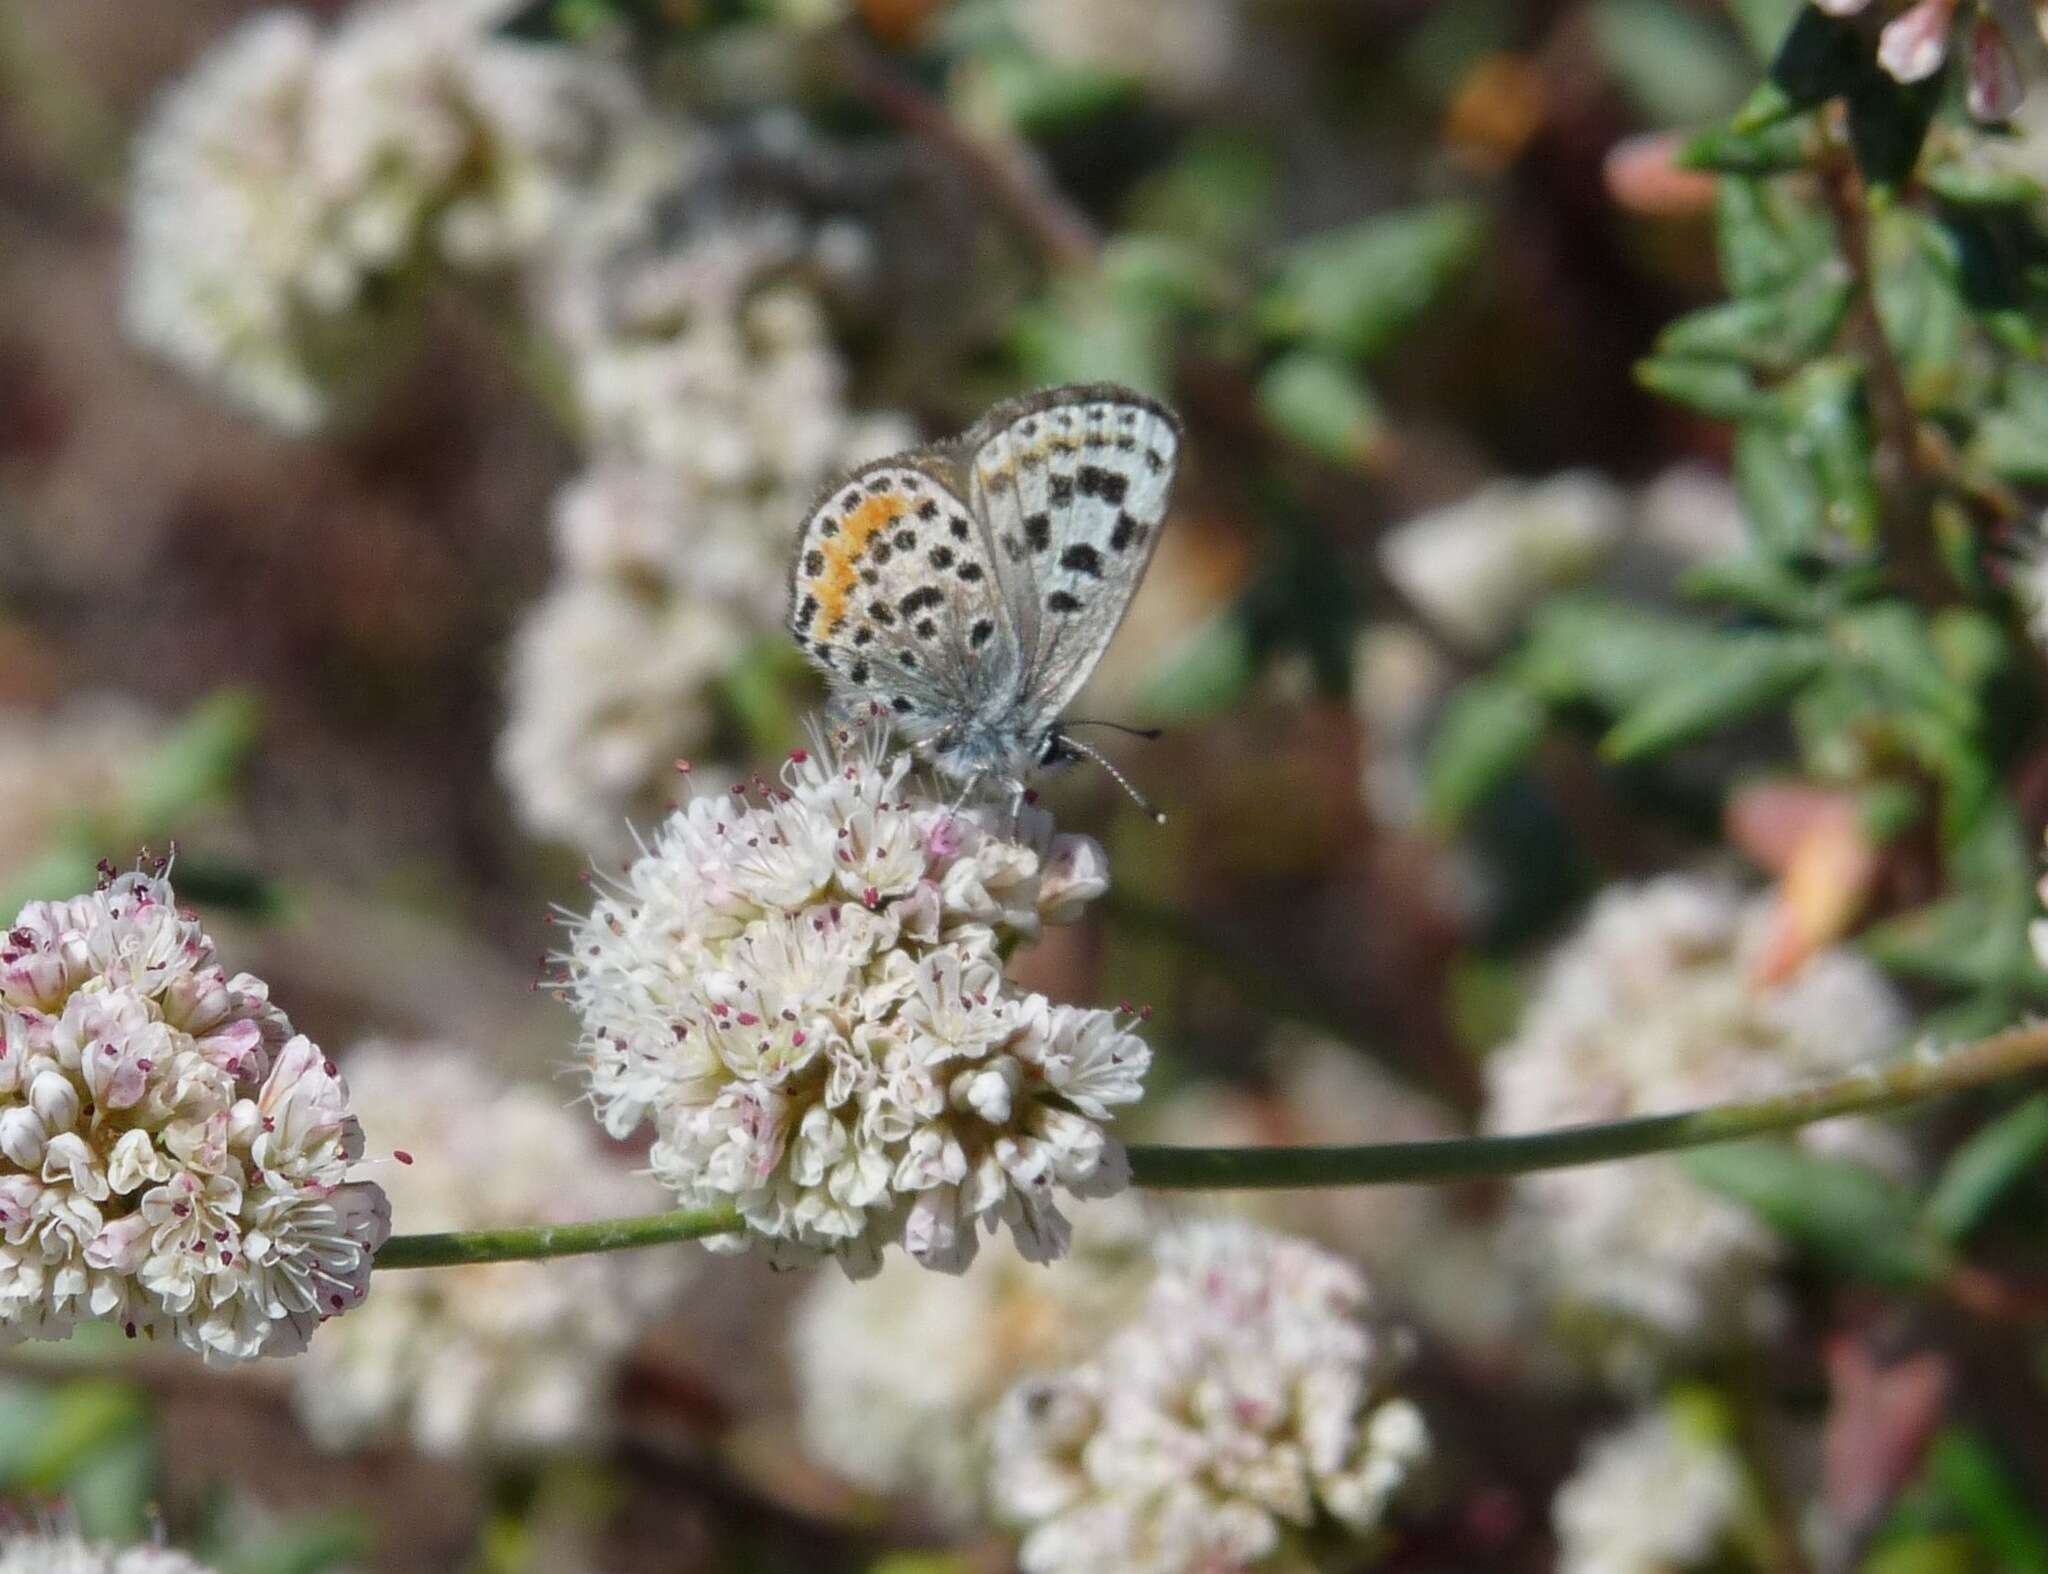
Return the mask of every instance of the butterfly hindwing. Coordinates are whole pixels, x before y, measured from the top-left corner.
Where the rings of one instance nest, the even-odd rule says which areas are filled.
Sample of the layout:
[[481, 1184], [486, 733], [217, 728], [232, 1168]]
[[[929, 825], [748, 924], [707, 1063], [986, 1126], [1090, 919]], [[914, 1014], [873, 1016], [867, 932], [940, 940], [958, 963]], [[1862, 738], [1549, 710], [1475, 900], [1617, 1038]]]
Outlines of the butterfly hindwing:
[[1031, 715], [1051, 723], [1087, 680], [1122, 620], [1157, 542], [1179, 456], [1180, 425], [1164, 406], [1120, 387], [1097, 385], [1054, 389], [998, 407], [970, 437], [970, 499], [989, 532], [989, 548], [1028, 668], [1026, 706]]
[[858, 469], [820, 502], [803, 529], [792, 574], [790, 627], [800, 647], [842, 698], [870, 699], [888, 708], [912, 741], [929, 736], [959, 716], [977, 713], [1005, 684], [1014, 690], [1020, 673], [1015, 634], [1003, 612], [984, 538], [965, 503], [931, 463], [899, 456]]

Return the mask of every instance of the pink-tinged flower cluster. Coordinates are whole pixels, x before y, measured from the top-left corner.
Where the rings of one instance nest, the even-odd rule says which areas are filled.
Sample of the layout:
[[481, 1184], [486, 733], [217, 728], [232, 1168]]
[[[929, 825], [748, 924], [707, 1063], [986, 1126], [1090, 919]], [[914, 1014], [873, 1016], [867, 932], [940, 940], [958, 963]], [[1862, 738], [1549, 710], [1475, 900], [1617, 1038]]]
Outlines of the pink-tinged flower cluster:
[[[2025, 91], [2020, 65], [2011, 41], [1989, 0], [1909, 0], [1905, 3], [1886, 3], [1881, 9], [1891, 12], [1878, 31], [1877, 60], [1882, 69], [1900, 83], [1916, 83], [1933, 77], [1949, 62], [1954, 41], [1962, 34], [1966, 108], [1976, 120], [1993, 123], [2009, 119], [2018, 108]], [[1813, 0], [1820, 10], [1841, 18], [1871, 10], [1872, 0]]]
[[299, 1351], [317, 1324], [363, 1299], [373, 1253], [388, 1232], [388, 1210], [377, 1186], [346, 1179], [363, 1141], [336, 1070], [269, 1000], [265, 984], [246, 974], [227, 976], [196, 917], [177, 908], [169, 881], [138, 871], [71, 901], [30, 903], [0, 940], [0, 1339], [65, 1337], [80, 1320], [113, 1321], [134, 1336], [169, 1336], [215, 1360]]
[[1405, 1337], [1366, 1321], [1367, 1285], [1351, 1265], [1308, 1244], [1238, 1222], [1199, 1222], [1175, 1230], [1157, 1246], [1157, 1274], [1142, 1310], [1091, 1359], [1067, 1370], [1023, 1381], [1001, 1403], [992, 1428], [989, 1479], [992, 1502], [1023, 1534], [1018, 1560], [1027, 1574], [1185, 1574], [1197, 1570], [1306, 1570], [1309, 1543], [1324, 1538], [1371, 1539], [1430, 1451], [1428, 1434], [1416, 1406], [1391, 1391], [1407, 1358]]
[[[779, 1262], [835, 1255], [855, 1277], [877, 1270], [883, 1245], [896, 1240], [925, 1265], [958, 1272], [974, 1258], [981, 1229], [1008, 1225], [1027, 1259], [1046, 1262], [1065, 1254], [1069, 1232], [1057, 1196], [1104, 1196], [1127, 1183], [1125, 1153], [1104, 1129], [1113, 1108], [1138, 1099], [1150, 1052], [1111, 1012], [1056, 1004], [1011, 986], [1001, 971], [1008, 948], [1077, 913], [1108, 886], [1103, 851], [1090, 838], [1054, 835], [1051, 818], [1031, 808], [952, 807], [917, 778], [871, 717], [792, 755], [776, 783], [696, 796], [663, 824], [652, 846], [573, 928], [561, 987], [582, 1018], [591, 1095], [614, 1136], [653, 1121], [652, 1169], [690, 1207], [732, 1205]], [[745, 1236], [713, 1240], [734, 1250]]]

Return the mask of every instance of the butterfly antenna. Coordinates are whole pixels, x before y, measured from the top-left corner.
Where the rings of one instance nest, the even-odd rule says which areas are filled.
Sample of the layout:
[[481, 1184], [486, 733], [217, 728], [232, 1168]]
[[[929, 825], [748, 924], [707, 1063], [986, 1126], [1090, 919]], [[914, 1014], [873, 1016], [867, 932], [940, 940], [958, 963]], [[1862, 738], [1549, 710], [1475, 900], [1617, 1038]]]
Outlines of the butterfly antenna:
[[1101, 766], [1135, 803], [1144, 812], [1158, 825], [1166, 824], [1166, 815], [1152, 804], [1107, 758], [1085, 743], [1066, 735], [1064, 741], [1074, 751]]
[[1139, 728], [1112, 721], [1088, 719], [1071, 719], [1062, 724], [1066, 727], [1081, 726], [1095, 726], [1106, 727], [1148, 741], [1156, 741], [1165, 735], [1162, 728]]

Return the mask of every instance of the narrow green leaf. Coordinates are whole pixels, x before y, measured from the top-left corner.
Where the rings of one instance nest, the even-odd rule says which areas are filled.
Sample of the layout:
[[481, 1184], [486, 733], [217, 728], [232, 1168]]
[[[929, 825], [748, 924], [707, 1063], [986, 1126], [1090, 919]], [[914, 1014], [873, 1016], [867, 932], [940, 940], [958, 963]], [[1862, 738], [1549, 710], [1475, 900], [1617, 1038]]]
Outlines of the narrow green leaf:
[[1716, 182], [1716, 236], [1721, 273], [1728, 288], [1736, 296], [1770, 293], [1790, 287], [1823, 262], [1837, 257], [1837, 240], [1827, 212], [1792, 183], [1730, 176]]
[[1836, 1271], [1895, 1289], [1921, 1287], [1937, 1282], [1946, 1266], [1943, 1251], [1920, 1232], [1911, 1195], [1901, 1186], [1865, 1166], [1816, 1154], [1791, 1143], [1759, 1142], [1698, 1149], [1682, 1157], [1687, 1170], [1700, 1184], [1751, 1209], [1762, 1221]]
[[1983, 1439], [1957, 1428], [1937, 1438], [1929, 1455], [1929, 1473], [1933, 1483], [1953, 1500], [1961, 1514], [1990, 1548], [2000, 1574], [2048, 1574], [2048, 1530], [2030, 1494], [2016, 1483], [2009, 1469]]
[[1361, 360], [1375, 357], [1437, 301], [1477, 254], [1485, 232], [1484, 211], [1472, 203], [1451, 202], [1383, 216], [1310, 238], [1289, 250], [1257, 308], [1261, 330], [1277, 340], [1306, 339]]
[[1628, 709], [1602, 740], [1601, 754], [1619, 763], [1647, 758], [1751, 716], [1781, 702], [1812, 678], [1826, 660], [1826, 644], [1812, 636], [1745, 632], [1720, 637], [1704, 650], [1699, 665], [1671, 677]]
[[173, 828], [180, 818], [216, 799], [228, 788], [253, 747], [260, 728], [261, 704], [250, 690], [233, 689], [216, 692], [189, 711], [168, 738], [151, 754], [139, 771], [131, 799], [123, 809], [133, 834], [144, 837], [158, 836]]
[[1877, 65], [1873, 51], [1847, 94], [1850, 142], [1866, 185], [1878, 193], [1902, 184], [1913, 173], [1940, 99], [1941, 75], [1914, 84], [1900, 83]]
[[1250, 683], [1257, 665], [1250, 633], [1242, 616], [1233, 610], [1212, 620], [1169, 655], [1141, 690], [1137, 708], [1148, 720], [1171, 724], [1211, 715], [1229, 707]]
[[1679, 592], [1688, 599], [1724, 603], [1769, 614], [1784, 621], [1796, 623], [1813, 618], [1821, 601], [1815, 587], [1774, 556], [1749, 553], [1698, 564], [1685, 571], [1679, 580]]
[[1764, 551], [1787, 557], [1817, 553], [1825, 533], [1825, 510], [1818, 484], [1803, 453], [1795, 452], [1792, 436], [1776, 418], [1745, 420], [1737, 431], [1734, 452], [1734, 476], [1744, 513]]
[[1812, 121], [1802, 118], [1745, 129], [1738, 125], [1716, 126], [1694, 134], [1682, 147], [1675, 160], [1680, 166], [1699, 171], [1734, 176], [1767, 176], [1787, 173], [1807, 167], [1819, 149], [1819, 139]]
[[1768, 397], [1745, 368], [1722, 361], [1689, 357], [1654, 356], [1637, 362], [1634, 369], [1635, 380], [1648, 391], [1717, 419], [1739, 421], [1758, 413], [1768, 405]]
[[1289, 351], [1264, 372], [1257, 386], [1258, 403], [1267, 422], [1282, 435], [1334, 463], [1353, 469], [1370, 469], [1381, 452], [1387, 433], [1382, 409], [1367, 383], [1343, 360], [1308, 349]]
[[1439, 826], [1455, 826], [1524, 764], [1542, 738], [1548, 716], [1542, 701], [1510, 678], [1487, 676], [1468, 681], [1453, 696], [1430, 744], [1425, 771], [1429, 815]]
[[1875, 65], [1870, 44], [1851, 19], [1829, 15], [1815, 6], [1802, 7], [1772, 60], [1768, 77], [1789, 105], [1804, 109], [1852, 90]]
[[2048, 1148], [2048, 1092], [2033, 1095], [1979, 1130], [1948, 1159], [1923, 1210], [1926, 1222], [1941, 1238], [1960, 1243], [1980, 1224], [2012, 1184], [2037, 1165]]
[[2026, 208], [2039, 201], [2044, 194], [2042, 184], [2028, 176], [2014, 171], [1957, 162], [1943, 162], [1926, 172], [1926, 183], [1931, 190], [1945, 201], [1967, 208]]
[[1620, 712], [1696, 668], [1720, 639], [1718, 635], [1692, 622], [1627, 603], [1588, 594], [1553, 597], [1534, 612], [1516, 664], [1517, 675], [1534, 692], [1554, 703], [1590, 702], [1609, 712]]
[[1804, 446], [1819, 491], [1827, 526], [1855, 547], [1874, 545], [1880, 504], [1874, 470], [1874, 446], [1861, 366], [1844, 358], [1812, 362], [1780, 391], [1779, 399], [1792, 429], [1795, 443]]
[[1670, 0], [1598, 0], [1590, 9], [1595, 43], [1610, 73], [1648, 116], [1667, 126], [1698, 124], [1736, 110], [1754, 74], [1731, 30], [1716, 17]]

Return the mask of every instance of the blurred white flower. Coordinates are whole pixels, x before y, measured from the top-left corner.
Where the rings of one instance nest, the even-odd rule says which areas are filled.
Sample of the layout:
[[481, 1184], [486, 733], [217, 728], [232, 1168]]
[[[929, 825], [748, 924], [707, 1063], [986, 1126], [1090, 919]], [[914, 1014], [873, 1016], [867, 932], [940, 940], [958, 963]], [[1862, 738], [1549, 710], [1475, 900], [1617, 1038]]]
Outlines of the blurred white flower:
[[1073, 915], [1108, 886], [1102, 849], [1087, 837], [1058, 836], [1042, 812], [950, 807], [891, 745], [878, 713], [815, 739], [783, 766], [779, 782], [695, 796], [662, 825], [653, 845], [569, 932], [562, 989], [584, 1021], [583, 1049], [597, 1111], [615, 1137], [654, 1121], [653, 1170], [688, 1207], [737, 1206], [749, 1230], [709, 1242], [731, 1251], [763, 1238], [776, 1262], [806, 1262], [831, 1253], [856, 1277], [876, 1271], [884, 1243], [898, 1240], [924, 1265], [958, 1273], [974, 1258], [981, 1228], [1007, 1224], [1030, 1261], [1062, 1256], [1069, 1232], [1056, 1195], [1106, 1196], [1128, 1180], [1123, 1150], [1104, 1130], [1112, 1108], [1137, 1099], [1150, 1052], [1108, 1012], [1061, 1005], [1018, 991], [1001, 975], [1004, 950]]
[[85, 695], [70, 700], [49, 715], [13, 710], [0, 711], [0, 888], [51, 848], [52, 840], [81, 821], [119, 814], [136, 785], [136, 768], [163, 738], [162, 721], [141, 705], [117, 695]]
[[590, 178], [620, 124], [639, 112], [625, 76], [581, 51], [509, 40], [492, 32], [510, 0], [366, 0], [329, 34], [297, 11], [267, 11], [240, 25], [163, 98], [135, 148], [126, 313], [134, 337], [252, 413], [292, 432], [319, 426], [389, 345], [391, 327], [434, 270], [494, 270], [528, 255], [561, 221], [571, 189]]
[[[296, 1407], [315, 1441], [336, 1449], [401, 1437], [432, 1454], [512, 1454], [587, 1445], [609, 1432], [618, 1369], [647, 1325], [672, 1302], [686, 1276], [688, 1260], [674, 1248], [384, 1275], [361, 1311], [321, 1331], [294, 1370]], [[495, 1082], [470, 1055], [448, 1045], [371, 1042], [346, 1057], [356, 1110], [380, 1152], [406, 1155], [384, 1171], [393, 1214], [402, 1228], [418, 1231], [584, 1222], [659, 1211], [662, 1191], [603, 1148], [594, 1129], [547, 1090]]]
[[[1783, 983], [1760, 982], [1756, 969], [1774, 933], [1773, 904], [1710, 878], [1673, 876], [1605, 892], [1580, 931], [1555, 953], [1514, 1040], [1487, 1059], [1488, 1128], [1508, 1134], [1614, 1120], [1763, 1095], [1879, 1062], [1904, 1048], [1909, 1023], [1897, 994], [1872, 965], [1844, 950], [1822, 951]], [[1568, 1319], [1583, 1319], [1616, 1379], [1639, 1382], [1664, 1359], [1768, 1334], [1782, 1310], [1772, 1274], [1782, 1255], [1780, 1242], [1749, 1210], [1694, 1183], [1676, 1158], [1651, 1158], [1527, 1175], [1515, 1181], [1512, 1241]], [[1808, 1128], [1795, 1139], [1808, 1146], [1890, 1169], [1903, 1164], [1903, 1150], [1893, 1131], [1850, 1120]]]
[[1316, 1248], [1242, 1223], [1204, 1222], [1181, 1226], [1159, 1242], [1157, 1275], [1140, 1312], [1089, 1361], [1052, 1375], [1025, 1379], [1001, 1403], [991, 1431], [990, 1493], [1001, 1514], [1023, 1532], [1020, 1561], [1027, 1574], [1184, 1574], [1201, 1569], [1306, 1568], [1297, 1539], [1318, 1528], [1369, 1538], [1383, 1527], [1391, 1504], [1429, 1455], [1428, 1433], [1415, 1406], [1389, 1392], [1406, 1356], [1401, 1334], [1367, 1324], [1365, 1282], [1352, 1267]]
[[627, 818], [670, 796], [670, 764], [711, 739], [720, 683], [767, 638], [781, 644], [792, 533], [822, 488], [845, 468], [911, 445], [913, 430], [898, 416], [859, 416], [848, 404], [846, 371], [817, 295], [803, 280], [824, 278], [836, 230], [799, 221], [795, 208], [771, 205], [735, 213], [706, 197], [702, 214], [686, 198], [694, 171], [712, 160], [711, 139], [669, 128], [625, 164], [541, 275], [538, 308], [562, 343], [581, 420], [599, 458], [557, 497], [554, 524], [561, 578], [521, 631], [510, 676], [509, 717], [499, 750], [500, 772], [527, 827], [609, 861], [630, 848]]
[[1362, 730], [1361, 787], [1363, 797], [1378, 824], [1392, 828], [1411, 827], [1422, 821], [1427, 805], [1426, 753], [1443, 705], [1457, 683], [1457, 672], [1451, 661], [1418, 630], [1400, 623], [1375, 622], [1360, 632], [1353, 651], [1352, 705]]
[[124, 1548], [88, 1541], [74, 1533], [53, 1530], [0, 1534], [0, 1574], [212, 1574], [209, 1569], [192, 1558], [168, 1548], [144, 1545]]
[[1131, 1311], [1151, 1277], [1150, 1224], [1143, 1208], [1127, 1195], [1075, 1208], [1073, 1245], [1066, 1259], [1051, 1268], [1027, 1262], [1008, 1242], [993, 1241], [962, 1276], [930, 1274], [908, 1260], [890, 1260], [872, 1281], [856, 1284], [839, 1275], [820, 1276], [808, 1290], [791, 1324], [791, 1349], [804, 1441], [816, 1458], [850, 1481], [872, 1492], [919, 1497], [951, 1524], [968, 1524], [980, 1510], [986, 1460], [986, 1423], [997, 1401], [1022, 1376], [1082, 1359]]
[[[1223, 1193], [1206, 1200], [1278, 1231], [1315, 1242], [1359, 1264], [1406, 1316], [1463, 1345], [1483, 1345], [1518, 1338], [1526, 1294], [1504, 1263], [1496, 1220], [1489, 1213], [1466, 1214], [1453, 1188], [1424, 1186], [1370, 1186]], [[1259, 1094], [1235, 1085], [1195, 1083], [1178, 1090], [1160, 1105], [1141, 1112], [1146, 1140], [1189, 1146], [1272, 1146], [1444, 1140], [1467, 1134], [1449, 1107], [1410, 1086], [1353, 1049], [1304, 1034], [1282, 1032], [1261, 1060], [1267, 1091]]]
[[1385, 574], [1432, 623], [1475, 651], [1489, 648], [1506, 638], [1523, 615], [1547, 593], [1588, 575], [1621, 541], [1627, 518], [1627, 496], [1616, 484], [1595, 472], [1575, 469], [1541, 482], [1501, 481], [1487, 485], [1458, 503], [1412, 519], [1385, 535], [1379, 550]]
[[1558, 1490], [1551, 1514], [1559, 1545], [1557, 1574], [1686, 1574], [1723, 1567], [1733, 1535], [1750, 1505], [1742, 1466], [1727, 1445], [1714, 1435], [1710, 1419], [1679, 1405], [1667, 1405], [1638, 1416], [1590, 1443], [1575, 1474]]
[[650, 817], [675, 798], [675, 760], [702, 743], [715, 723], [715, 683], [747, 649], [748, 622], [714, 599], [681, 599], [608, 578], [564, 578], [530, 611], [515, 637], [510, 664], [511, 710], [497, 745], [497, 766], [528, 828], [610, 860], [631, 846], [629, 816]]
[[1226, 84], [1242, 42], [1242, 18], [1235, 0], [1017, 0], [1011, 15], [1020, 34], [1035, 51], [1060, 64], [1089, 68], [1137, 80], [1170, 97], [1191, 99], [1213, 94]]
[[368, 1283], [371, 1255], [388, 1233], [388, 1207], [379, 1187], [345, 1179], [362, 1141], [336, 1071], [268, 1000], [266, 985], [245, 973], [228, 978], [196, 919], [177, 910], [169, 882], [134, 872], [72, 901], [28, 904], [0, 942], [0, 1339], [64, 1337], [80, 1320], [106, 1320], [152, 1338], [164, 1333], [214, 1359], [298, 1352], [319, 1322], [360, 1302]]

